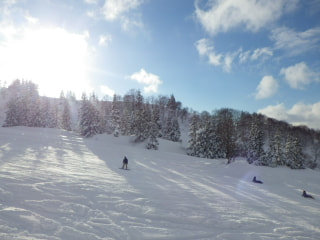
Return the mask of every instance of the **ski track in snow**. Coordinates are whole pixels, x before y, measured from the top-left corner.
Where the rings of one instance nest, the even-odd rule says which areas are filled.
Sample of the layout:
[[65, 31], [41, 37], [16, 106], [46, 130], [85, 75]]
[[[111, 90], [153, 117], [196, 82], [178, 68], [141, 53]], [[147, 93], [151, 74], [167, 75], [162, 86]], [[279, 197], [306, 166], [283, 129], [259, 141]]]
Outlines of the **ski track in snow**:
[[[127, 136], [117, 138], [107, 135], [101, 135], [88, 139], [84, 139], [71, 133], [54, 129], [43, 129], [20, 127], [13, 128], [0, 128], [0, 240], [60, 240], [157, 239], [187, 240], [192, 239], [229, 239], [264, 239], [294, 239], [299, 240], [320, 239], [320, 172], [315, 170], [292, 170], [285, 168], [268, 168], [249, 165], [244, 161], [238, 161], [226, 166], [225, 161], [194, 158], [186, 155], [179, 144], [161, 141], [159, 151], [148, 150], [141, 144], [132, 144]], [[124, 171], [120, 169], [124, 155], [128, 157], [130, 171]], [[315, 200], [301, 198], [302, 188], [315, 195]], [[250, 181], [254, 175], [265, 183], [259, 186]]]

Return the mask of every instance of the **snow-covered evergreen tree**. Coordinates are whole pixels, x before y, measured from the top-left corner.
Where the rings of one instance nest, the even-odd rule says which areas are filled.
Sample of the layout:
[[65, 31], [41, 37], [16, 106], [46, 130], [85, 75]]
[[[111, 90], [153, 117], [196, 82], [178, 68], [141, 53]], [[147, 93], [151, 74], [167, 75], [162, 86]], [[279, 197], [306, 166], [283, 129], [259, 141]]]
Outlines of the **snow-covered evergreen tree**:
[[197, 131], [197, 141], [195, 147], [195, 156], [205, 158], [214, 158], [215, 154], [214, 151], [215, 151], [213, 142], [214, 140], [210, 135], [210, 130], [207, 125]]
[[149, 128], [147, 119], [148, 115], [147, 109], [144, 106], [143, 100], [143, 96], [141, 94], [139, 90], [136, 97], [135, 108], [135, 110], [133, 116], [133, 123], [132, 127], [134, 135], [136, 136], [135, 141], [137, 142], [141, 142], [148, 138], [148, 134]]
[[249, 142], [250, 136], [251, 123], [252, 119], [252, 115], [249, 113], [245, 112], [241, 112], [239, 118], [237, 122], [237, 141], [238, 152], [239, 156], [245, 157], [247, 155]]
[[120, 112], [118, 98], [116, 94], [114, 94], [113, 98], [111, 114], [111, 124], [114, 136], [119, 136], [120, 132], [120, 122], [121, 124], [120, 117]]
[[254, 163], [258, 165], [265, 165], [265, 154], [263, 148], [263, 137], [264, 135], [258, 120], [254, 120], [251, 127], [249, 145], [248, 147], [247, 160], [250, 164]]
[[168, 116], [165, 126], [163, 129], [163, 138], [164, 138], [171, 141], [175, 142], [179, 142], [180, 140], [181, 134], [180, 127], [178, 121], [179, 120], [175, 117]]
[[131, 114], [126, 107], [123, 111], [123, 114], [121, 115], [120, 124], [120, 130], [122, 135], [131, 135], [131, 130], [130, 132], [131, 126]]
[[271, 139], [269, 149], [267, 153], [267, 165], [273, 167], [284, 165], [285, 165], [285, 158], [283, 150], [284, 148], [282, 141], [281, 134], [279, 130], [277, 130], [273, 138]]
[[27, 126], [36, 127], [43, 127], [43, 120], [41, 112], [41, 107], [40, 109], [41, 103], [40, 105], [40, 100], [39, 96], [35, 96], [30, 102], [29, 108], [28, 123], [29, 125]]
[[156, 126], [155, 125], [155, 130], [156, 128], [158, 133], [157, 137], [160, 137], [161, 136], [161, 132], [162, 128], [160, 114], [160, 109], [159, 105], [155, 104], [152, 111], [152, 116], [153, 122], [154, 122]]
[[101, 132], [100, 128], [99, 130], [100, 123], [99, 119], [99, 115], [97, 111], [93, 105], [87, 98], [86, 94], [85, 93], [82, 95], [82, 99], [81, 104], [79, 118], [80, 116], [79, 125], [79, 134], [85, 137], [90, 137], [95, 135]]
[[173, 130], [171, 134], [170, 135], [172, 141], [177, 142], [181, 141], [181, 133], [179, 123], [177, 118], [175, 118], [174, 120], [173, 118], [172, 126], [172, 130]]
[[106, 128], [107, 123], [105, 119], [103, 114], [102, 114], [104, 110], [103, 109], [101, 102], [98, 98], [94, 92], [90, 95], [90, 102], [93, 108], [93, 110], [92, 110], [95, 114], [96, 122], [99, 135], [105, 132], [107, 127]]
[[153, 116], [152, 109], [151, 105], [148, 103], [144, 105], [144, 120], [146, 124], [146, 126], [144, 130], [144, 134], [147, 139], [150, 136], [151, 124], [150, 124], [153, 120]]
[[237, 137], [235, 129], [235, 124], [232, 111], [229, 109], [222, 109], [218, 111], [217, 112], [215, 116], [216, 128], [215, 134], [216, 132], [216, 139], [220, 148], [224, 155], [223, 157], [228, 159], [229, 160], [234, 156], [236, 148], [236, 137]]
[[49, 114], [47, 118], [47, 125], [48, 123], [47, 127], [52, 128], [57, 128], [58, 126], [58, 102], [56, 100], [52, 100], [50, 106]]
[[320, 155], [320, 134], [314, 137], [313, 142], [311, 149], [312, 157], [314, 159], [310, 159], [309, 164], [308, 162], [308, 167], [309, 167], [313, 169], [317, 167], [318, 163], [318, 159]]
[[10, 96], [8, 103], [7, 120], [6, 118], [4, 126], [15, 126], [20, 125], [18, 126], [41, 127], [42, 125], [41, 121], [40, 106], [40, 99], [38, 93], [37, 85], [29, 81], [25, 81], [15, 80], [8, 88], [8, 93]]
[[17, 99], [11, 99], [7, 104], [6, 118], [3, 126], [6, 127], [18, 126], [19, 124], [19, 106], [16, 100]]
[[163, 138], [168, 140], [176, 142], [180, 141], [181, 133], [176, 111], [177, 111], [177, 104], [175, 99], [173, 95], [172, 94], [169, 100], [168, 99], [167, 108], [167, 115], [166, 119], [164, 123], [164, 127], [161, 129], [163, 130], [162, 132]]
[[286, 166], [287, 166], [293, 169], [300, 169], [304, 168], [304, 156], [302, 150], [301, 144], [298, 138], [289, 135], [287, 139], [285, 150], [285, 154]]
[[152, 149], [157, 150], [158, 148], [159, 142], [157, 138], [159, 135], [159, 129], [160, 131], [159, 124], [159, 112], [156, 110], [155, 109], [152, 113], [152, 116], [150, 124], [149, 139], [146, 147], [148, 148], [146, 149]]
[[285, 164], [286, 166], [290, 166], [290, 164], [292, 160], [290, 160], [294, 157], [293, 154], [294, 151], [293, 146], [293, 138], [290, 134], [287, 138], [285, 148]]
[[46, 97], [42, 97], [40, 100], [40, 111], [42, 122], [42, 123], [41, 127], [45, 127], [46, 128], [50, 126], [48, 126], [50, 111], [50, 102], [48, 98]]
[[61, 125], [62, 129], [66, 129], [65, 130], [69, 131], [73, 130], [71, 128], [71, 120], [70, 107], [67, 99], [65, 99], [64, 102], [62, 117], [61, 122], [62, 120]]
[[210, 128], [209, 123], [210, 119], [209, 118], [209, 114], [206, 114], [203, 118], [201, 122], [199, 118], [198, 129], [196, 129], [196, 135], [195, 137], [196, 141], [194, 142], [193, 151], [194, 156], [205, 158], [211, 158], [207, 155], [209, 155], [210, 141], [209, 136]]
[[199, 118], [195, 111], [194, 111], [190, 120], [188, 136], [188, 141], [189, 147], [188, 145], [187, 153], [188, 155], [195, 156], [196, 154], [196, 150], [197, 136], [198, 124]]
[[65, 96], [63, 90], [60, 95], [59, 102], [59, 107], [58, 105], [59, 113], [59, 126], [60, 128], [65, 130], [70, 131], [72, 130], [71, 125], [72, 125], [71, 120], [71, 112], [69, 102], [67, 98]]

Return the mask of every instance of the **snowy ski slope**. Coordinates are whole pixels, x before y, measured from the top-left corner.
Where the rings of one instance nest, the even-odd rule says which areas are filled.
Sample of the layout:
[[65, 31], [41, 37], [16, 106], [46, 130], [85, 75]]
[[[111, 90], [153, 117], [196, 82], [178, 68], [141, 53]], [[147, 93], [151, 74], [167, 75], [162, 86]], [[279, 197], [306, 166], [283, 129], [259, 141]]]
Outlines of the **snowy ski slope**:
[[[226, 166], [225, 160], [214, 160], [195, 158], [185, 155], [181, 144], [161, 141], [159, 151], [148, 150], [141, 144], [133, 144], [128, 137], [115, 137], [102, 134], [89, 139], [84, 139], [71, 133], [54, 129], [15, 127], [13, 128], [0, 128], [0, 240], [91, 240], [124, 239], [132, 240], [155, 239], [187, 240], [192, 239], [264, 240], [277, 239], [320, 240], [320, 172], [316, 170], [292, 170], [285, 168], [268, 168], [249, 165], [243, 159]], [[124, 171], [120, 169], [124, 155], [128, 157], [130, 171]], [[301, 194], [303, 189], [314, 196], [315, 200], [302, 198]], [[250, 182], [254, 176], [264, 181], [262, 185]]]

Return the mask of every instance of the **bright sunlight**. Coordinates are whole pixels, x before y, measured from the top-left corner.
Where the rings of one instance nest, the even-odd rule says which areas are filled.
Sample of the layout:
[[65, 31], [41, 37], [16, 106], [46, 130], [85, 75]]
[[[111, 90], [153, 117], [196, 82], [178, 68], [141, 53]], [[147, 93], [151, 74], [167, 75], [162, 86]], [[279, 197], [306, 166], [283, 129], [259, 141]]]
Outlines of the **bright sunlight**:
[[25, 30], [19, 38], [16, 37], [7, 42], [5, 47], [0, 46], [0, 50], [4, 53], [0, 60], [2, 66], [4, 66], [2, 73], [6, 76], [0, 76], [6, 79], [21, 78], [19, 79], [30, 80], [38, 84], [40, 94], [50, 97], [59, 97], [61, 91], [73, 91], [77, 96], [84, 92], [89, 92], [88, 73], [89, 56], [88, 45], [86, 41], [87, 36], [84, 33], [83, 35], [70, 33], [61, 28]]

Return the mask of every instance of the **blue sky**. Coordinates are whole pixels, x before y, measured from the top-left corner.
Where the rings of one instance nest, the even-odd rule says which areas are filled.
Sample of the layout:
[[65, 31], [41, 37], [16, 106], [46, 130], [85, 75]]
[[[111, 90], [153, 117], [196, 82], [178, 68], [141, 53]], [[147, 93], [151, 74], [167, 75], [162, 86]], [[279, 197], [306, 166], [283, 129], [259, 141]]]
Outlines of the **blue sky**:
[[172, 94], [186, 107], [198, 111], [210, 111], [225, 107], [251, 112], [260, 112], [269, 116], [295, 124], [301, 124], [320, 129], [320, 2], [316, 0], [303, 1], [295, 0], [110, 0], [22, 0], [1, 0], [0, 5], [0, 81], [9, 83], [16, 78], [35, 81], [39, 86], [40, 94], [58, 97], [61, 91], [72, 90], [79, 96], [84, 92], [95, 92], [101, 97], [116, 94], [123, 95], [131, 89], [140, 89], [145, 97]]

